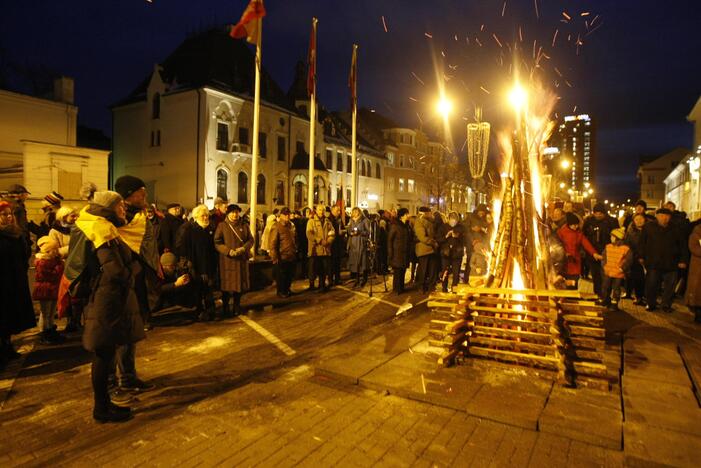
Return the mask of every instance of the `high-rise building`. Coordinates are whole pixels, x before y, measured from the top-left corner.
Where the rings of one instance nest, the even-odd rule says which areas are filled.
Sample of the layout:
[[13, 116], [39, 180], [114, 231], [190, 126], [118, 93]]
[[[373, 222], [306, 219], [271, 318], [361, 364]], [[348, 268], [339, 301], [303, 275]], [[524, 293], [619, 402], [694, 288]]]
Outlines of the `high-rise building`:
[[568, 184], [571, 189], [577, 192], [583, 192], [594, 185], [595, 157], [595, 124], [588, 114], [565, 116], [563, 120], [558, 126], [551, 140], [551, 146], [556, 146], [559, 150], [559, 157], [562, 163], [561, 167], [568, 172], [562, 177]]

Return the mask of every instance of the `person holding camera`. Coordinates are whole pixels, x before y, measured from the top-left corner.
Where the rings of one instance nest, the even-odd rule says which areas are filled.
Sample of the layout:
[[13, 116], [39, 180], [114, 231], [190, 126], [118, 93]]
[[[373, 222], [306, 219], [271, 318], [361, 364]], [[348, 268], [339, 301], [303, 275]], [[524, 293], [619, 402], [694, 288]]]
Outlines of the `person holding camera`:
[[452, 272], [452, 288], [455, 289], [459, 282], [461, 266], [464, 254], [465, 236], [464, 228], [459, 222], [459, 216], [457, 212], [450, 212], [448, 216], [448, 222], [441, 225], [436, 236], [439, 244], [439, 250], [441, 261], [441, 269], [442, 291], [448, 293], [448, 277]]
[[242, 294], [250, 289], [249, 258], [250, 252], [253, 245], [253, 238], [249, 227], [240, 216], [241, 210], [237, 204], [232, 204], [227, 207], [225, 220], [219, 224], [214, 235], [214, 245], [219, 254], [219, 268], [222, 296], [222, 315], [226, 317], [231, 316], [232, 311], [229, 307], [230, 299], [234, 299], [233, 312], [234, 317], [241, 314], [240, 306]]

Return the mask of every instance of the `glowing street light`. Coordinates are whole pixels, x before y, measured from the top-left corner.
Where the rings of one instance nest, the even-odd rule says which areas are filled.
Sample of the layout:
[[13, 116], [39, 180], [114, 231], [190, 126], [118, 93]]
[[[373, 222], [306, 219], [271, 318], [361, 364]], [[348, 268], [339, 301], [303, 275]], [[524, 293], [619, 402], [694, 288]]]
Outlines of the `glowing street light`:
[[563, 159], [560, 164], [561, 168], [566, 170], [567, 169], [569, 168], [571, 164], [570, 160], [566, 159]]
[[439, 100], [436, 105], [436, 109], [438, 113], [442, 115], [446, 120], [453, 109], [453, 104], [447, 97], [443, 96]]
[[519, 115], [521, 111], [527, 104], [528, 97], [526, 91], [517, 83], [512, 89], [509, 94], [509, 100], [512, 106]]
[[594, 191], [593, 188], [589, 188], [588, 191], [589, 194], [593, 194]]
[[563, 189], [565, 188], [566, 184], [563, 182], [562, 181], [559, 185], [560, 188]]

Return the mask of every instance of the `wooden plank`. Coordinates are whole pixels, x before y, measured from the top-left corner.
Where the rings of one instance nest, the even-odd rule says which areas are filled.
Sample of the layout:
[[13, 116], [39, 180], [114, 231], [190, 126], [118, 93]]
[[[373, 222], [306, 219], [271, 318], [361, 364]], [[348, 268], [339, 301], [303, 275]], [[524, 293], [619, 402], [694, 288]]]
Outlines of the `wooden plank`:
[[608, 376], [607, 369], [605, 365], [600, 363], [587, 362], [583, 361], [573, 361], [572, 364], [574, 368], [578, 375], [581, 374], [605, 378]]
[[550, 331], [552, 325], [550, 323], [542, 322], [537, 322], [522, 320], [518, 320], [477, 315], [473, 317], [476, 324], [491, 324], [495, 326], [506, 326], [521, 327], [522, 330], [535, 330], [546, 333]]
[[554, 344], [554, 339], [552, 334], [507, 329], [479, 326], [477, 325], [473, 327], [473, 332], [474, 336], [496, 336], [511, 339], [520, 339], [527, 340], [530, 342], [537, 342], [543, 344]]
[[427, 307], [432, 309], [435, 308], [440, 308], [452, 310], [455, 310], [458, 305], [457, 302], [455, 303], [437, 301], [433, 301], [429, 300], [427, 304]]
[[477, 306], [471, 306], [468, 308], [472, 311], [504, 314], [519, 315], [538, 318], [543, 319], [548, 319], [552, 321], [556, 319], [557, 315], [556, 310], [549, 314], [547, 313], [526, 310], [510, 309], [493, 307]]
[[571, 335], [577, 335], [590, 337], [594, 337], [605, 338], [605, 330], [601, 328], [596, 328], [580, 326], [569, 325], [568, 327]]
[[572, 353], [576, 358], [589, 360], [592, 361], [604, 361], [604, 356], [603, 352], [598, 351], [594, 351], [583, 349], [578, 349], [577, 348], [568, 350], [568, 353]]
[[559, 352], [555, 345], [551, 345], [535, 343], [531, 343], [522, 341], [516, 341], [512, 339], [506, 339], [481, 336], [475, 336], [470, 339], [470, 346], [476, 345], [485, 346], [483, 347], [495, 346], [514, 351], [518, 350], [522, 350], [543, 353], [547, 355], [553, 355]]
[[561, 359], [548, 356], [539, 356], [502, 350], [498, 350], [474, 346], [470, 346], [469, 350], [469, 354], [490, 358], [503, 360], [529, 366], [540, 366], [556, 370], [562, 365]]
[[467, 335], [466, 331], [458, 334], [453, 335], [449, 335], [436, 339], [429, 340], [429, 345], [434, 345], [434, 343], [439, 343], [452, 345], [459, 344], [466, 339]]
[[584, 376], [576, 376], [575, 383], [576, 387], [581, 388], [588, 388], [606, 392], [610, 391], [611, 388], [611, 384], [609, 380], [605, 378], [600, 378]]
[[520, 305], [525, 307], [550, 309], [554, 307], [549, 301], [537, 301], [519, 300], [510, 298], [492, 297], [486, 296], [488, 297], [480, 297], [469, 302], [469, 305], [499, 304], [514, 305]]
[[569, 340], [576, 348], [588, 348], [593, 350], [602, 351], [605, 347], [606, 342], [602, 339], [585, 337], [570, 337]]
[[581, 315], [564, 314], [563, 317], [566, 324], [570, 323], [577, 324], [583, 324], [587, 326], [595, 328], [599, 328], [603, 327], [604, 323], [604, 319], [601, 317], [589, 317]]
[[[567, 313], [579, 313], [583, 315], [587, 315], [592, 314], [596, 316], [601, 316], [603, 317], [606, 312], [606, 308], [601, 306], [591, 305], [586, 305], [579, 303], [572, 303], [562, 302], [558, 304], [562, 310]], [[587, 312], [586, 314], [583, 312]]]
[[459, 352], [458, 350], [453, 350], [448, 352], [447, 352], [440, 356], [437, 361], [439, 365], [448, 366], [452, 365]]
[[430, 320], [430, 329], [437, 330], [442, 330], [447, 333], [451, 333], [457, 330], [468, 326], [469, 322], [465, 320], [448, 321], [436, 320]]
[[585, 299], [596, 298], [595, 294], [586, 293], [570, 290], [555, 290], [519, 289], [488, 288], [484, 287], [479, 288], [463, 286], [458, 286], [457, 294], [462, 295], [480, 295], [484, 294], [505, 295], [520, 295], [532, 297], [553, 297], [560, 298]]

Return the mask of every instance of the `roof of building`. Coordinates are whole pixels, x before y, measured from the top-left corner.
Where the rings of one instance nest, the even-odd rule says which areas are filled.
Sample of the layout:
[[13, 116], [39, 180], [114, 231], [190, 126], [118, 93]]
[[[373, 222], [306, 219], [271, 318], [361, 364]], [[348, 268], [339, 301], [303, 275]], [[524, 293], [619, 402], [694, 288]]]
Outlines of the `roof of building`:
[[651, 161], [640, 164], [639, 171], [652, 170], [662, 170], [668, 173], [672, 171], [690, 152], [688, 149], [679, 147]]
[[[244, 41], [231, 38], [225, 29], [211, 29], [187, 38], [161, 63], [160, 75], [167, 88], [167, 93], [171, 92], [208, 87], [229, 93], [251, 98], [254, 93], [254, 66], [255, 54]], [[266, 102], [296, 113], [298, 112], [293, 103], [263, 66], [261, 76], [261, 99]], [[150, 73], [125, 99], [117, 103], [114, 107], [145, 100], [149, 83], [152, 75]]]

